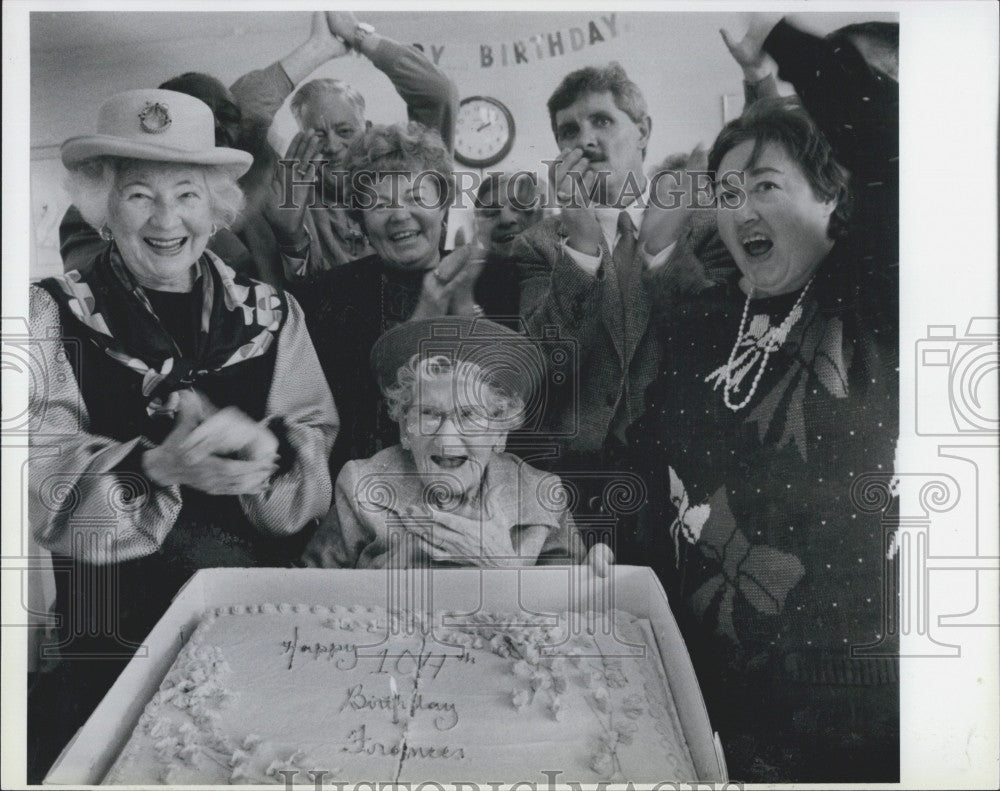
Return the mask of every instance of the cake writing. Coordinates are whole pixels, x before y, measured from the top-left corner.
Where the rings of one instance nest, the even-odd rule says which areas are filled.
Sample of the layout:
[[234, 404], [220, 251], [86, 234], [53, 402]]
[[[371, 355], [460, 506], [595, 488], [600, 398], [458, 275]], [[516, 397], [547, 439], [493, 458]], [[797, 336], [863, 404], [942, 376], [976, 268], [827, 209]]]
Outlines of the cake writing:
[[372, 656], [379, 659], [378, 667], [371, 672], [378, 674], [389, 673], [390, 669], [402, 674], [422, 671], [426, 666], [434, 672], [432, 676], [435, 680], [448, 659], [458, 662], [475, 664], [475, 657], [465, 650], [460, 654], [449, 654], [426, 651], [415, 653], [409, 649], [404, 649], [397, 653], [389, 653], [389, 649], [383, 649]]
[[401, 746], [400, 744], [387, 745], [367, 737], [365, 724], [348, 733], [348, 743], [341, 748], [342, 752], [353, 754], [362, 754], [388, 756], [398, 756], [403, 755], [404, 759], [419, 758], [444, 759], [465, 759], [464, 748], [445, 745], [431, 747], [406, 743]]
[[[342, 713], [345, 709], [358, 710], [382, 710], [391, 711], [395, 709], [394, 695], [373, 695], [365, 692], [363, 684], [357, 684], [347, 689], [345, 698], [338, 711]], [[459, 715], [454, 702], [425, 699], [421, 693], [417, 692], [413, 696], [412, 711], [415, 713], [419, 711], [439, 712], [433, 720], [434, 725], [437, 730], [449, 730], [457, 725], [459, 721]]]
[[340, 654], [335, 663], [336, 667], [341, 670], [350, 670], [356, 668], [358, 661], [357, 644], [332, 642], [330, 643], [310, 642], [299, 643], [298, 626], [293, 628], [293, 639], [281, 641], [282, 654], [288, 654], [288, 662], [287, 669], [291, 671], [296, 655], [302, 653], [310, 653], [315, 661], [322, 655], [326, 655], [327, 660], [332, 660]]

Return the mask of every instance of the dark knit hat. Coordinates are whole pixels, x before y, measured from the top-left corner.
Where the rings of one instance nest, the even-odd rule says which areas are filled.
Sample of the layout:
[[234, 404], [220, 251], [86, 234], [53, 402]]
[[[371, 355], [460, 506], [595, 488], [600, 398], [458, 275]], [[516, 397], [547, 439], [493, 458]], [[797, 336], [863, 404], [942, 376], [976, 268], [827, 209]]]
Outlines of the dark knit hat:
[[407, 364], [413, 355], [418, 354], [423, 358], [440, 355], [455, 363], [464, 362], [474, 363], [481, 369], [486, 379], [503, 393], [520, 397], [527, 404], [543, 380], [545, 368], [544, 359], [540, 348], [533, 340], [488, 319], [462, 316], [448, 316], [405, 322], [386, 332], [376, 341], [371, 354], [371, 364], [379, 385], [382, 389], [395, 384], [398, 370]]

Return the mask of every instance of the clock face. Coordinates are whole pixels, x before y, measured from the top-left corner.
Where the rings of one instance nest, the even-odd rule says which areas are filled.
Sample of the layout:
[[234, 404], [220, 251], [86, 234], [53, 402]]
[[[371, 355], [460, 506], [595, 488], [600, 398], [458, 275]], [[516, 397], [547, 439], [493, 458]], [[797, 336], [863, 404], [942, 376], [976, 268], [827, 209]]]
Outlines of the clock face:
[[492, 165], [503, 159], [509, 152], [513, 144], [514, 134], [514, 120], [509, 110], [500, 101], [486, 97], [471, 97], [462, 101], [457, 115], [455, 137], [455, 155], [457, 160], [466, 165], [474, 167], [484, 167]]

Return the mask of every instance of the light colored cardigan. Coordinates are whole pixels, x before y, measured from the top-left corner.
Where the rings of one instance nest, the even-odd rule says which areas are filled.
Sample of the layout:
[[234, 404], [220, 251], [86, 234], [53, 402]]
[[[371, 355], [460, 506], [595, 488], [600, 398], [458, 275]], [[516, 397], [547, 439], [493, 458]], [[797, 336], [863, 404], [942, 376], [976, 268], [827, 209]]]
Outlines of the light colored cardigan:
[[[400, 516], [408, 511], [431, 518], [431, 510], [425, 500], [425, 486], [419, 477], [410, 452], [397, 445], [381, 451], [370, 458], [348, 462], [337, 478], [334, 504], [305, 551], [303, 561], [307, 566], [345, 568], [379, 568], [388, 565], [395, 551], [399, 559], [392, 565], [438, 565], [406, 540]], [[557, 477], [536, 469], [509, 453], [496, 453], [487, 467], [484, 486], [489, 488], [488, 500], [498, 511], [493, 521], [510, 527], [513, 546], [525, 565], [580, 563], [585, 555], [583, 542], [568, 511], [559, 505], [557, 495], [545, 497], [559, 485]], [[389, 550], [397, 545], [403, 549]]]

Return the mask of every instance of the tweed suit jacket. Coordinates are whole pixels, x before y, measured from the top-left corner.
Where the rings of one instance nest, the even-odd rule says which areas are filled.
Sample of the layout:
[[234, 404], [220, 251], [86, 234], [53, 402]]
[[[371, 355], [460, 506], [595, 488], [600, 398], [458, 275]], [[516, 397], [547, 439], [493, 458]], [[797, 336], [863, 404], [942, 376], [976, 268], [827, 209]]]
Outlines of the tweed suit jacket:
[[657, 373], [661, 355], [657, 333], [650, 331], [650, 300], [642, 277], [635, 276], [624, 292], [609, 251], [602, 242], [601, 263], [595, 276], [584, 271], [562, 249], [563, 232], [561, 217], [550, 217], [523, 232], [516, 241], [511, 256], [520, 270], [520, 313], [532, 337], [541, 341], [544, 352], [553, 337], [574, 341], [576, 359], [567, 382], [557, 382], [550, 372], [544, 393], [547, 426], [561, 447], [570, 452], [601, 451], [610, 432], [624, 442], [624, 429], [643, 414], [645, 389]]

